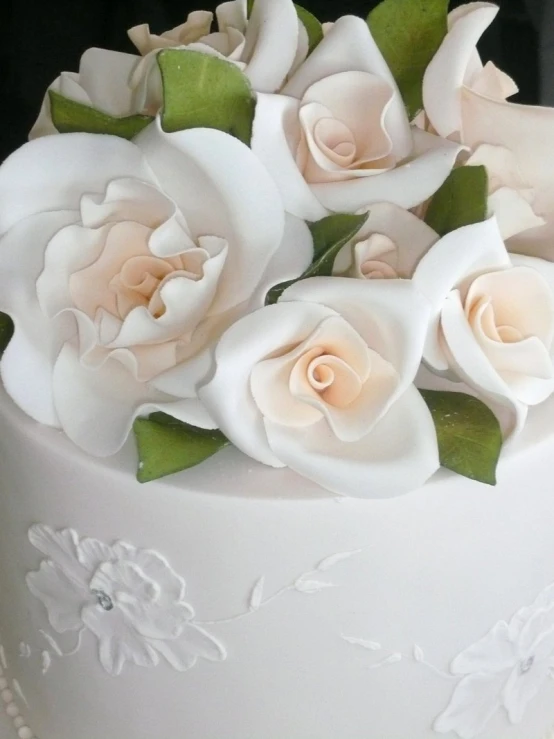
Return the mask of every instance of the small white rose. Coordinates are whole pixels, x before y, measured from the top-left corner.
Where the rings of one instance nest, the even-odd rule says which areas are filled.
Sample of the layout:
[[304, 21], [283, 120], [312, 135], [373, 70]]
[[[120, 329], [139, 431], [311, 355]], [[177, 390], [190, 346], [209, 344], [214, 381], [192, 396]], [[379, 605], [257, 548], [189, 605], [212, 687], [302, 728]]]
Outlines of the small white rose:
[[[129, 34], [142, 56], [95, 48], [87, 50], [82, 56], [78, 73], [64, 72], [51, 84], [50, 89], [78, 102], [91, 106], [117, 118], [141, 113], [155, 115], [162, 105], [162, 82], [156, 59], [157, 52], [165, 48], [185, 48], [227, 59], [243, 70], [255, 91], [272, 92], [280, 88], [291, 71], [303, 61], [308, 52], [307, 34], [299, 20], [292, 0], [256, 0], [251, 17], [247, 19], [245, 0], [232, 0], [216, 8], [218, 31], [212, 31], [213, 13], [204, 11], [191, 12], [185, 23], [160, 35], [152, 34], [147, 24], [130, 29]], [[49, 97], [47, 92], [38, 118], [30, 133], [30, 139], [58, 133], [52, 122]]]
[[414, 274], [414, 282], [429, 298], [433, 307], [430, 327], [424, 354], [425, 363], [438, 374], [455, 373], [479, 394], [510, 411], [511, 424], [507, 431], [518, 431], [524, 423], [528, 407], [542, 402], [554, 392], [554, 265], [546, 260], [508, 254], [495, 219], [486, 222], [463, 228], [444, 237], [424, 256]]
[[279, 303], [264, 308], [238, 321], [223, 336], [216, 349], [216, 373], [198, 394], [229, 439], [246, 454], [267, 465], [290, 468], [333, 492], [358, 497], [387, 497], [403, 493], [424, 483], [439, 467], [435, 429], [428, 408], [412, 383], [420, 363], [428, 320], [428, 304], [409, 281], [372, 282], [335, 277], [303, 280], [285, 291]]
[[367, 221], [353, 239], [344, 246], [337, 256], [332, 274], [362, 279], [380, 279], [411, 278], [416, 267], [422, 257], [439, 238], [438, 234], [412, 213], [390, 203], [378, 203], [371, 207]]
[[253, 130], [252, 148], [268, 168], [281, 190], [287, 211], [302, 218], [316, 220], [332, 212], [354, 212], [376, 202], [390, 201], [407, 209], [418, 205], [432, 195], [446, 179], [460, 150], [459, 146], [411, 127], [395, 81], [365, 22], [353, 16], [343, 16], [329, 29], [320, 44], [291, 77], [279, 95], [259, 94]]
[[554, 231], [554, 198], [551, 183], [551, 173], [554, 165], [553, 150], [554, 110], [520, 105], [506, 102], [518, 89], [514, 82], [490, 62], [483, 66], [477, 50], [477, 42], [498, 14], [499, 6], [486, 2], [474, 2], [456, 9], [449, 16], [449, 32], [426, 72], [423, 87], [424, 107], [431, 128], [441, 136], [454, 139], [467, 146], [470, 152], [468, 164], [484, 164], [490, 175], [489, 203], [491, 214], [495, 214], [510, 251], [553, 259], [552, 243]]
[[24, 411], [40, 422], [62, 428], [74, 442], [90, 453], [102, 456], [113, 453], [124, 443], [135, 416], [156, 408], [195, 425], [213, 428], [214, 423], [196, 398], [196, 385], [210, 369], [212, 345], [235, 318], [262, 306], [267, 289], [280, 281], [297, 277], [312, 260], [312, 243], [308, 227], [285, 215], [274, 184], [248, 147], [222, 132], [202, 128], [165, 135], [158, 122], [141, 133], [132, 143], [114, 137], [74, 134], [38, 139], [21, 148], [0, 167], [0, 227], [3, 268], [0, 274], [1, 309], [15, 318], [16, 332], [0, 364], [6, 390]]

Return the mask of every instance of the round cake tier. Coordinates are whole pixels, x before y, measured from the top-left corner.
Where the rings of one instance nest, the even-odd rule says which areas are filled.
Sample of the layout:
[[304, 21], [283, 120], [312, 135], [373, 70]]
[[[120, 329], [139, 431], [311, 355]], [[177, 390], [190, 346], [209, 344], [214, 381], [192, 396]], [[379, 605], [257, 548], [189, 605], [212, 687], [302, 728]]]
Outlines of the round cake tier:
[[554, 408], [552, 401], [534, 412], [525, 432], [500, 463], [498, 484], [494, 489], [442, 471], [421, 490], [393, 500], [338, 499], [286, 470], [264, 468], [229, 448], [193, 470], [143, 486], [135, 481], [136, 454], [131, 442], [116, 459], [88, 459], [60, 433], [30, 421], [2, 394], [0, 398], [0, 652], [7, 689], [26, 723], [39, 739], [148, 739], [170, 737], [197, 739], [422, 739], [483, 736], [487, 739], [543, 739], [554, 725], [554, 549], [553, 434], [546, 433]]

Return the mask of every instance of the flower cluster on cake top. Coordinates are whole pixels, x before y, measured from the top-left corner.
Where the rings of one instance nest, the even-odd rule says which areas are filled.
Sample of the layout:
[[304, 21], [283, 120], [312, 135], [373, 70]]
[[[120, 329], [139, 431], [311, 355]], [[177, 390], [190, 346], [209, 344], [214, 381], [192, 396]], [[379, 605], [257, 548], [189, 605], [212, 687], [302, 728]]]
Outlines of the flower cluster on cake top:
[[474, 2], [448, 13], [448, 0], [384, 0], [366, 19], [347, 15], [325, 25], [291, 0], [230, 0], [212, 12], [193, 11], [181, 26], [157, 36], [146, 24], [129, 30], [137, 55], [92, 48], [83, 55], [78, 72], [64, 72], [50, 86], [28, 142], [0, 166], [0, 334], [3, 338], [1, 374], [6, 393], [33, 419], [59, 429], [86, 452], [102, 457], [116, 453], [134, 430], [140, 459], [138, 479], [145, 482], [201, 463], [229, 443], [264, 465], [289, 468], [335, 493], [361, 497], [389, 497], [420, 487], [442, 465], [468, 477], [492, 484], [503, 441], [523, 428], [529, 407], [543, 402], [554, 392], [554, 142], [554, 110], [509, 103], [517, 87], [499, 68], [482, 62], [475, 46], [499, 9], [489, 2]]

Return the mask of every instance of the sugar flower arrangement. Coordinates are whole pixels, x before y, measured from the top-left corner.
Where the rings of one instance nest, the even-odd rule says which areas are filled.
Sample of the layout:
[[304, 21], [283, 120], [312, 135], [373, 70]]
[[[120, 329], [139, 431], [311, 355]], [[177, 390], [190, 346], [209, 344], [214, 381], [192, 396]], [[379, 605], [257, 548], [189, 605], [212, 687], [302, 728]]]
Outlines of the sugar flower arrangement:
[[76, 72], [64, 72], [51, 84], [28, 142], [0, 167], [0, 295], [3, 384], [8, 394], [32, 419], [59, 429], [86, 452], [100, 457], [115, 454], [134, 430], [140, 458], [138, 480], [147, 481], [199, 464], [229, 443], [264, 465], [289, 468], [335, 493], [363, 497], [388, 497], [419, 487], [441, 466], [492, 485], [503, 441], [523, 428], [529, 407], [543, 402], [554, 392], [554, 111], [507, 102], [518, 88], [501, 70], [480, 60], [475, 44], [498, 13], [496, 5], [475, 1], [448, 14], [447, 0], [385, 0], [365, 19], [346, 15], [327, 25], [290, 0], [230, 0], [212, 12], [194, 11], [180, 27], [155, 36], [146, 24], [129, 30], [137, 55], [89, 48]]

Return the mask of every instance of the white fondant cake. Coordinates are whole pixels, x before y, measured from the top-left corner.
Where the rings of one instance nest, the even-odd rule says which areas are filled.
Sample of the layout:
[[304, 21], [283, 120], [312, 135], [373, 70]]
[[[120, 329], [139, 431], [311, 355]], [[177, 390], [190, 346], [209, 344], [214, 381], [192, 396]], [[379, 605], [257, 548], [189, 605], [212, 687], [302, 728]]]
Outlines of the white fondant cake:
[[[551, 612], [554, 605], [554, 541], [552, 400], [534, 410], [524, 432], [502, 462], [496, 489], [441, 472], [422, 489], [390, 501], [338, 499], [286, 470], [270, 470], [228, 449], [206, 464], [171, 479], [142, 486], [133, 480], [134, 454], [132, 446], [113, 459], [99, 463], [76, 449], [60, 432], [35, 424], [2, 395], [0, 429], [1, 470], [0, 609], [1, 636], [10, 680], [17, 680], [26, 703], [16, 698], [28, 724], [40, 739], [190, 737], [201, 739], [420, 739], [482, 736], [488, 739], [541, 739], [554, 726], [554, 636]], [[175, 632], [176, 613], [187, 611], [187, 629]]]
[[146, 24], [129, 30], [138, 55], [89, 48], [77, 72], [63, 72], [49, 89], [30, 139], [0, 167], [0, 704], [16, 739], [220, 739], [551, 739], [554, 723], [554, 422], [554, 159], [554, 111], [506, 102], [518, 88], [501, 70], [481, 63], [475, 44], [499, 11], [489, 2], [473, 2], [448, 14], [445, 0], [385, 0], [365, 19], [346, 15], [327, 25], [290, 0], [229, 0], [212, 12], [194, 11], [181, 26], [156, 36]]

